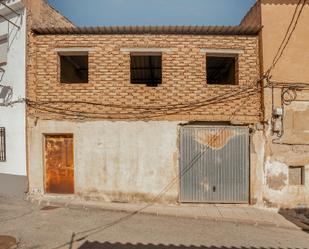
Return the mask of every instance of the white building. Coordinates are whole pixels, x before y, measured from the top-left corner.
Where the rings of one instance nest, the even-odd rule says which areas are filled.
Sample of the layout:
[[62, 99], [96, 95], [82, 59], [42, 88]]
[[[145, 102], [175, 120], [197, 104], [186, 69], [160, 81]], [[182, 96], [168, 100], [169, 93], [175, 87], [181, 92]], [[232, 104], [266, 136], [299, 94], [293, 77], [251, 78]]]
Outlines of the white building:
[[0, 8], [0, 195], [22, 195], [27, 189], [26, 151], [26, 129], [25, 112], [26, 108], [24, 103], [26, 83], [26, 10], [22, 0], [9, 0], [5, 1], [1, 1]]

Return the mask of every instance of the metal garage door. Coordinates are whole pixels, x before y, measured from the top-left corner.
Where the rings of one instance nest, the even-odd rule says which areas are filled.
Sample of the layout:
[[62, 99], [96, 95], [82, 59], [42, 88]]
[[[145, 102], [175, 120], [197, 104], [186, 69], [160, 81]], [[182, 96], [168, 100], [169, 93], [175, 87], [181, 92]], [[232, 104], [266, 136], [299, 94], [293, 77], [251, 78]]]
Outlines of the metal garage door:
[[185, 126], [181, 128], [180, 151], [180, 202], [229, 203], [248, 203], [249, 199], [249, 132], [247, 127], [221, 126]]

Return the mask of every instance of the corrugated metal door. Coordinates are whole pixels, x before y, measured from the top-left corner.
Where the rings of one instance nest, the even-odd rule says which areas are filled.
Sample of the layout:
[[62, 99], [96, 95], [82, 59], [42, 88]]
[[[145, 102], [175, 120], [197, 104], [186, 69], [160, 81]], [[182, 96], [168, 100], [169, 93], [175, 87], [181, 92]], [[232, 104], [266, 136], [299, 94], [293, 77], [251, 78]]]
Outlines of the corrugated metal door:
[[46, 193], [70, 194], [74, 194], [74, 181], [73, 144], [73, 135], [46, 135], [45, 138], [45, 189]]
[[180, 202], [186, 202], [226, 203], [248, 203], [249, 199], [249, 132], [247, 127], [221, 126], [186, 126], [181, 128], [180, 151], [180, 168], [181, 172], [180, 183]]

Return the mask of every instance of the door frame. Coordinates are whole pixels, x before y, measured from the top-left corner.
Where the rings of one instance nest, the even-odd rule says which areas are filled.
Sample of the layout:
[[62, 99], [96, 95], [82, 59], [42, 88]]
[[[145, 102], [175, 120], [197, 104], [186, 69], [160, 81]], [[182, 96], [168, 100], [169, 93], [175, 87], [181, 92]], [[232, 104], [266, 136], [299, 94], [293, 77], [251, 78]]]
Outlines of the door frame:
[[[43, 152], [42, 154], [43, 158], [43, 182], [44, 194], [47, 195], [64, 195], [66, 196], [75, 195], [75, 188], [76, 190], [75, 181], [76, 183], [75, 175], [76, 177], [75, 170], [75, 153], [74, 138], [74, 134], [72, 133], [42, 133], [43, 138], [43, 142], [42, 146]], [[46, 138], [49, 136], [69, 136], [71, 137], [73, 141], [72, 145], [73, 147], [72, 152], [73, 150], [73, 161], [74, 175], [73, 180], [74, 178], [74, 192], [73, 194], [69, 194], [51, 193], [47, 193], [46, 188], [46, 168], [47, 170], [46, 163], [46, 152], [45, 148], [46, 142]]]

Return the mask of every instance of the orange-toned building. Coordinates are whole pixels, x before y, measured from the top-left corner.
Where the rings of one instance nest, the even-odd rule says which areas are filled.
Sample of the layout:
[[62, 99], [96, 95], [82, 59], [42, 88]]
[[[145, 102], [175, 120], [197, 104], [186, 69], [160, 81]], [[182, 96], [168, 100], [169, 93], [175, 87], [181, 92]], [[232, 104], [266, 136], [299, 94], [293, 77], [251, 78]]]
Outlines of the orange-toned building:
[[271, 207], [303, 207], [309, 205], [309, 66], [309, 34], [308, 30], [309, 16], [309, 1], [289, 0], [262, 0], [257, 2], [242, 22], [244, 26], [258, 23], [263, 27], [260, 33], [260, 43], [261, 75], [265, 77], [264, 82], [264, 111], [265, 133], [265, 164], [260, 173], [262, 178], [259, 184], [263, 186], [260, 194], [265, 205]]

